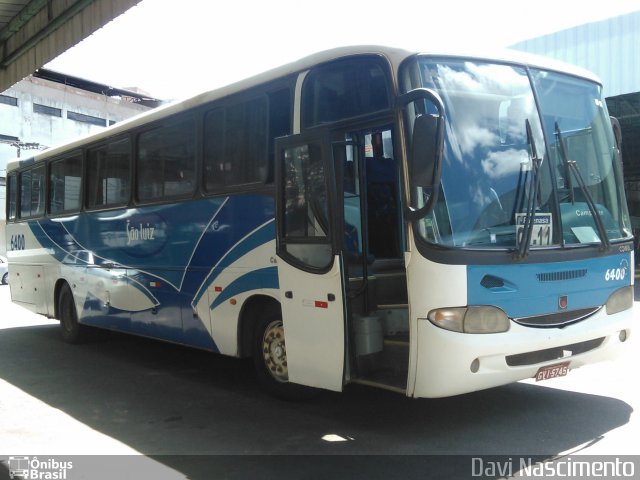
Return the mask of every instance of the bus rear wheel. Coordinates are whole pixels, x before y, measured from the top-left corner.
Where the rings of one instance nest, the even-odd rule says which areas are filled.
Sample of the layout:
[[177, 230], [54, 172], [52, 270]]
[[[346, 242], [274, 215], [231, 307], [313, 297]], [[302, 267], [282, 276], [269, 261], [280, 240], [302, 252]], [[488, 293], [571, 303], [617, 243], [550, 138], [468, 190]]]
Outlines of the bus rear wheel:
[[86, 331], [87, 327], [82, 325], [78, 321], [77, 312], [72, 292], [68, 284], [64, 284], [59, 293], [58, 309], [60, 324], [60, 329], [62, 338], [66, 343], [77, 344], [83, 342], [86, 338]]
[[274, 310], [270, 312], [264, 312], [255, 325], [252, 355], [256, 372], [259, 380], [268, 392], [277, 397], [285, 400], [296, 401], [308, 399], [317, 394], [318, 390], [289, 382], [287, 357], [283, 323], [281, 313]]

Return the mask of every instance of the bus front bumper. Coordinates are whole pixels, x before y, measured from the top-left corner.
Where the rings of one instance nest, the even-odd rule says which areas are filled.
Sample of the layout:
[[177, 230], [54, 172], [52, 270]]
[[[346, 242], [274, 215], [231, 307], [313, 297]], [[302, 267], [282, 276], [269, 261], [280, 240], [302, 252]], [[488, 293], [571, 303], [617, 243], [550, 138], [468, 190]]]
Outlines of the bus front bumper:
[[593, 363], [614, 358], [622, 351], [622, 344], [629, 343], [632, 321], [637, 310], [633, 308], [613, 315], [607, 315], [602, 309], [591, 317], [575, 324], [559, 328], [538, 328], [526, 327], [512, 322], [509, 332], [493, 334], [466, 334], [453, 332], [436, 327], [425, 319], [417, 319], [417, 352], [415, 386], [412, 396], [428, 398], [444, 397], [471, 392], [502, 385], [534, 377], [542, 367], [569, 362], [569, 370]]

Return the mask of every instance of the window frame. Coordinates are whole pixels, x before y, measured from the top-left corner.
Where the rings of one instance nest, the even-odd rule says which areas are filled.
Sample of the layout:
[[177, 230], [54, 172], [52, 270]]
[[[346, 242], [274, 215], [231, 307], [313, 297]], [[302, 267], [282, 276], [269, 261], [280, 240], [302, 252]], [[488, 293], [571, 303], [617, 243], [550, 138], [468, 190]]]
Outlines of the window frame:
[[33, 113], [49, 116], [55, 118], [63, 118], [63, 110], [60, 108], [33, 102]]
[[14, 107], [18, 107], [18, 98], [11, 95], [1, 94], [0, 95], [0, 105], [5, 105]]
[[[125, 208], [131, 205], [131, 201], [133, 193], [133, 169], [134, 159], [133, 142], [131, 137], [131, 133], [129, 132], [123, 134], [114, 136], [99, 142], [87, 145], [83, 147], [83, 173], [82, 190], [81, 211], [100, 211]], [[108, 146], [125, 140], [129, 142], [129, 149], [128, 175], [129, 185], [128, 198], [124, 202], [96, 205], [90, 205], [89, 200], [90, 189], [89, 189], [90, 153], [95, 150], [103, 148], [108, 148]]]
[[[264, 186], [269, 180], [272, 175], [273, 167], [269, 161], [269, 143], [276, 140], [270, 138], [270, 111], [269, 92], [290, 87], [286, 85], [280, 88], [272, 89], [260, 89], [260, 91], [248, 91], [243, 94], [239, 94], [227, 99], [209, 104], [202, 110], [200, 126], [202, 131], [200, 164], [202, 170], [200, 187], [205, 196], [216, 196], [244, 190], [249, 190]], [[228, 109], [242, 105], [246, 105], [257, 100], [263, 100], [265, 108], [264, 140], [261, 153], [261, 165], [264, 172], [257, 181], [238, 183], [229, 183], [211, 188], [207, 186], [206, 164], [207, 142], [206, 138], [207, 130], [207, 117], [218, 110], [223, 112], [223, 155], [225, 155], [227, 143], [227, 129]]]
[[[335, 257], [338, 252], [338, 238], [341, 234], [341, 229], [336, 227], [339, 221], [336, 217], [340, 216], [337, 205], [336, 196], [336, 184], [330, 179], [335, 178], [335, 173], [332, 163], [328, 160], [327, 155], [331, 155], [331, 138], [328, 128], [311, 132], [305, 132], [277, 139], [275, 148], [276, 194], [276, 252], [284, 261], [297, 268], [306, 272], [317, 274], [327, 273], [334, 265]], [[284, 171], [286, 150], [313, 146], [320, 155], [319, 163], [323, 171], [322, 185], [326, 194], [327, 216], [323, 219], [326, 223], [326, 231], [324, 236], [294, 235], [289, 234], [286, 208], [287, 194], [285, 182], [286, 173]], [[287, 247], [292, 246], [327, 246], [329, 253], [326, 264], [320, 265], [314, 265], [300, 258]], [[309, 204], [316, 217], [317, 213], [313, 204]]]
[[[47, 186], [48, 190], [47, 195], [47, 200], [46, 211], [49, 216], [62, 216], [81, 212], [84, 208], [84, 202], [85, 180], [86, 176], [85, 167], [85, 152], [89, 149], [85, 148], [86, 149], [68, 152], [61, 156], [54, 158], [47, 162]], [[52, 195], [54, 190], [52, 187], [51, 177], [54, 164], [65, 161], [78, 156], [80, 160], [80, 188], [77, 208], [62, 210], [54, 212], [52, 209]]]
[[[47, 167], [45, 163], [41, 164], [31, 165], [23, 169], [20, 169], [17, 174], [17, 188], [19, 200], [16, 209], [16, 220], [32, 220], [46, 217], [46, 211], [48, 192]], [[23, 176], [27, 173], [33, 174], [37, 170], [41, 170], [43, 179], [43, 188], [40, 194], [44, 196], [44, 200], [41, 212], [32, 213], [33, 197], [33, 177], [32, 175], [29, 181], [29, 215], [23, 215], [23, 193], [22, 189], [23, 181]]]
[[[195, 198], [198, 194], [201, 182], [197, 178], [202, 177], [201, 173], [202, 153], [202, 141], [200, 132], [203, 127], [203, 115], [197, 110], [190, 110], [183, 113], [169, 116], [161, 121], [152, 123], [136, 129], [132, 133], [133, 137], [132, 146], [133, 153], [132, 170], [132, 184], [131, 193], [133, 200], [136, 205], [149, 205], [163, 203], [168, 203]], [[190, 121], [193, 123], [193, 180], [191, 189], [189, 192], [172, 195], [163, 195], [157, 198], [145, 199], [141, 199], [139, 195], [140, 162], [140, 137], [150, 132], [164, 128], [169, 128], [178, 124]]]
[[[310, 68], [303, 81], [300, 93], [300, 125], [301, 131], [326, 128], [329, 125], [357, 122], [357, 120], [392, 113], [394, 109], [394, 90], [393, 77], [389, 62], [383, 55], [377, 54], [371, 54], [369, 55], [357, 55], [350, 57], [344, 57], [314, 66]], [[323, 122], [315, 122], [309, 121], [309, 105], [305, 98], [305, 94], [316, 74], [320, 73], [324, 70], [329, 70], [341, 64], [351, 65], [354, 60], [363, 63], [366, 61], [379, 66], [384, 76], [387, 94], [387, 108], [360, 113], [352, 116], [347, 116]]]
[[[19, 213], [19, 205], [17, 193], [18, 189], [18, 171], [13, 171], [7, 175], [6, 184], [6, 209], [5, 213], [7, 222], [14, 223], [19, 220], [18, 211]], [[11, 196], [14, 195], [14, 209], [13, 216], [11, 216]], [[11, 180], [14, 180], [14, 185], [15, 186], [11, 187]]]

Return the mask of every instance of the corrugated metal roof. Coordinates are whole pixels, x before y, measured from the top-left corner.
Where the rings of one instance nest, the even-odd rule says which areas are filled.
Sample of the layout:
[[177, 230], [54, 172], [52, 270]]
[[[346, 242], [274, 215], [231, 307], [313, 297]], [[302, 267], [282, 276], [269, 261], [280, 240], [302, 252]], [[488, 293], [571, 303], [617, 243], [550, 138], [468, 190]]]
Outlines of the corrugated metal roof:
[[0, 31], [4, 30], [12, 19], [29, 3], [29, 0], [0, 0]]
[[92, 33], [96, 30], [141, 0], [0, 0], [0, 80], [0, 91], [4, 90]]
[[638, 11], [600, 21], [586, 24], [521, 42], [511, 47], [515, 49], [559, 59], [587, 69], [597, 74], [604, 82], [604, 92], [606, 97], [640, 91], [640, 11]]

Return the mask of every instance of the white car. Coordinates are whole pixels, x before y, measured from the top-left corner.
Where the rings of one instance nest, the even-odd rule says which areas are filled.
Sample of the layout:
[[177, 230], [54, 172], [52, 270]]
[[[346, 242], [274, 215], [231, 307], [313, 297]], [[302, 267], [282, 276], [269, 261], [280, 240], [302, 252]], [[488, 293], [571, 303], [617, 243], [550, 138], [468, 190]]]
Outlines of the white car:
[[9, 276], [8, 271], [8, 267], [7, 258], [3, 256], [0, 256], [0, 276], [1, 284], [4, 285], [8, 284], [8, 280]]

